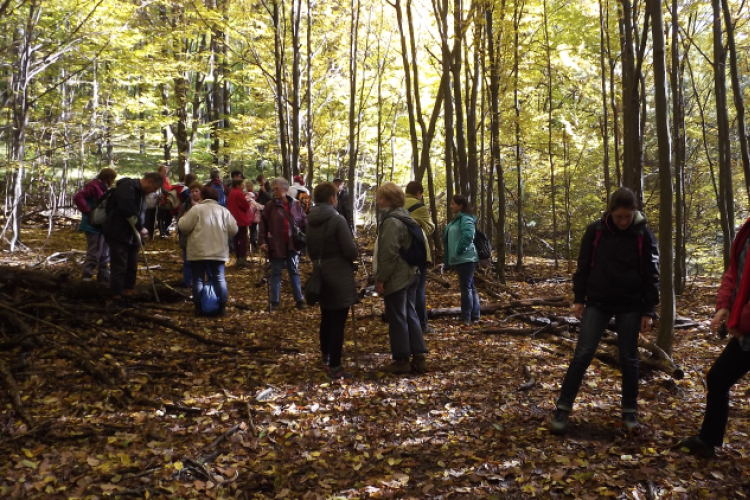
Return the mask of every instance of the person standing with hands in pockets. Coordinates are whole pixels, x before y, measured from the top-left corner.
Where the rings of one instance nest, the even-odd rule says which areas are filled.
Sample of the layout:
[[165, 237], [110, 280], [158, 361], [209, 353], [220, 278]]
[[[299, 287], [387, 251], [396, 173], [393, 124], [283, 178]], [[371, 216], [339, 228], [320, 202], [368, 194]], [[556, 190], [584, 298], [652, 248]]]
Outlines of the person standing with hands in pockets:
[[639, 333], [651, 331], [654, 311], [659, 302], [659, 256], [655, 236], [648, 227], [645, 215], [638, 211], [635, 194], [629, 188], [620, 188], [611, 195], [607, 211], [602, 218], [588, 225], [582, 241], [577, 268], [573, 278], [574, 300], [574, 316], [581, 320], [579, 335], [574, 355], [566, 373], [556, 405], [557, 409], [551, 424], [552, 434], [563, 434], [567, 426], [569, 415], [587, 369], [592, 361], [601, 337], [614, 316], [622, 378], [622, 419], [627, 430], [638, 428], [637, 409], [639, 366], [638, 345]]

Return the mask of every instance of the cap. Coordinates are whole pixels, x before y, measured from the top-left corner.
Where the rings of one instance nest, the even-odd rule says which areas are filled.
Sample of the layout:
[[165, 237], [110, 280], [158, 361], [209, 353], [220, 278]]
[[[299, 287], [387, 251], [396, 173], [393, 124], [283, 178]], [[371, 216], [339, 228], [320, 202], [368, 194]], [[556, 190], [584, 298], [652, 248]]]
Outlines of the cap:
[[334, 178], [332, 182], [344, 182], [342, 178], [338, 177]]
[[293, 178], [293, 182], [299, 182], [300, 184], [304, 183], [303, 178], [299, 175], [295, 175]]

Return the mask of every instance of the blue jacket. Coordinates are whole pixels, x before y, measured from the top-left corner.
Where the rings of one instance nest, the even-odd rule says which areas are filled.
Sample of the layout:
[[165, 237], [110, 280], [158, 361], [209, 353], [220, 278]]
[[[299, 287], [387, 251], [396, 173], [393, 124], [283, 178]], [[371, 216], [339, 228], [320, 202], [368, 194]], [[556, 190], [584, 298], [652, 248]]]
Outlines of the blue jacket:
[[459, 211], [454, 218], [446, 227], [443, 238], [444, 256], [444, 265], [451, 266], [471, 262], [479, 262], [478, 255], [474, 244], [475, 226], [476, 220], [474, 216]]

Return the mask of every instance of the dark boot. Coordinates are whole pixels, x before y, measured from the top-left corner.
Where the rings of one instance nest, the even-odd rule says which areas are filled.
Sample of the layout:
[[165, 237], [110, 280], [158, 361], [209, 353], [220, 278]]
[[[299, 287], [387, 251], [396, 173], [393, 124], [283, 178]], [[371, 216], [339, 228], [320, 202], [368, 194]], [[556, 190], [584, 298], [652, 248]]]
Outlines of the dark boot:
[[217, 316], [222, 317], [226, 316], [226, 304], [220, 304], [219, 306], [219, 310]]
[[411, 364], [411, 369], [413, 373], [423, 374], [428, 372], [425, 356], [424, 354], [413, 354]]
[[411, 373], [412, 368], [410, 362], [408, 358], [402, 359], [394, 359], [392, 363], [386, 366], [380, 368], [379, 371], [387, 373], [400, 374], [406, 374]]

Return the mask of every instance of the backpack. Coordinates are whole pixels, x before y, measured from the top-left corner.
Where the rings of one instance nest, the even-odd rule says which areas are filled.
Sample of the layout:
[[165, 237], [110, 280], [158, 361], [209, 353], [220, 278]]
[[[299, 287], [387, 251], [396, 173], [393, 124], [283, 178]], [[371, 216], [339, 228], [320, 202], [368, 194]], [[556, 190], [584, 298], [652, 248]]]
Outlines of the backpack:
[[310, 197], [308, 192], [301, 190], [299, 190], [296, 198], [304, 212], [307, 213], [309, 212], [310, 204]]
[[180, 200], [178, 194], [175, 190], [169, 190], [171, 191], [166, 191], [164, 195], [165, 199], [165, 207], [167, 211], [173, 211], [178, 209], [180, 205]]
[[409, 248], [405, 250], [402, 248], [399, 249], [399, 254], [406, 263], [412, 266], [417, 266], [421, 267], [426, 265], [427, 261], [427, 257], [426, 246], [423, 233], [421, 227], [417, 224], [411, 225], [404, 222], [399, 218], [394, 216], [390, 216], [383, 219], [383, 224], [387, 218], [393, 218], [398, 220], [405, 226], [412, 238]]
[[210, 187], [214, 189], [218, 194], [218, 198], [217, 203], [222, 206], [226, 208], [227, 196], [223, 184], [216, 184], [209, 182], [205, 187]]
[[408, 212], [411, 213], [420, 208], [425, 206], [425, 204], [421, 202], [417, 202], [408, 209]]
[[476, 229], [473, 242], [480, 260], [491, 259], [492, 255], [492, 249], [488, 239], [486, 235], [482, 232]]
[[115, 203], [108, 204], [108, 200], [113, 194], [116, 188], [117, 187], [111, 187], [99, 197], [91, 209], [88, 215], [90, 225], [96, 229], [101, 229], [103, 225], [106, 221], [107, 215], [110, 210], [108, 210], [108, 206], [114, 207]]

